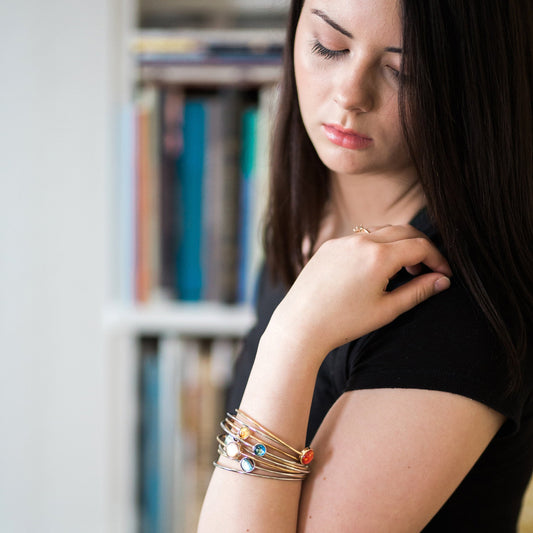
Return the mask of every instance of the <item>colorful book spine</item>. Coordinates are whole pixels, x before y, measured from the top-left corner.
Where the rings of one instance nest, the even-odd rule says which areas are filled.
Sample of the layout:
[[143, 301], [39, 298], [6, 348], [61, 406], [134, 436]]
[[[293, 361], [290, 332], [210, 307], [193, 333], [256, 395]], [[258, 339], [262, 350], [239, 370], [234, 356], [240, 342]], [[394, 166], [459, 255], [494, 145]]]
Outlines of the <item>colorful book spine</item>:
[[144, 533], [158, 533], [174, 531], [193, 533], [196, 529], [201, 507], [212, 472], [212, 462], [217, 456], [216, 436], [218, 424], [224, 417], [226, 391], [231, 379], [231, 371], [238, 343], [231, 339], [183, 339], [171, 336], [158, 338], [140, 338], [140, 426], [139, 495], [141, 524], [140, 531]]
[[158, 217], [159, 203], [159, 134], [160, 130], [159, 119], [159, 93], [155, 87], [146, 87], [141, 90], [137, 100], [136, 111], [136, 239], [136, 268], [135, 293], [137, 301], [145, 302], [153, 298], [155, 289], [158, 285], [159, 261], [159, 221]]
[[206, 106], [204, 100], [200, 98], [191, 98], [186, 101], [184, 109], [183, 132], [183, 151], [177, 162], [177, 173], [176, 202], [179, 215], [177, 238], [176, 263], [176, 292], [179, 299], [191, 301], [201, 300], [203, 281], [202, 254], [202, 202], [204, 174]]
[[123, 155], [121, 159], [119, 232], [120, 237], [119, 266], [120, 293], [123, 301], [147, 302], [157, 300], [208, 300], [228, 303], [252, 301], [256, 276], [263, 256], [261, 242], [261, 220], [267, 195], [269, 110], [264, 104], [273, 90], [259, 90], [259, 107], [250, 92], [234, 88], [188, 95], [182, 88], [149, 86], [140, 89], [134, 106], [124, 113], [122, 124]]
[[205, 275], [202, 296], [204, 300], [215, 301], [220, 300], [222, 244], [222, 222], [224, 215], [223, 193], [224, 189], [224, 155], [223, 124], [226, 119], [221, 99], [215, 95], [209, 99], [208, 108], [208, 131], [206, 157], [206, 168], [204, 184], [204, 211], [203, 246], [202, 255]]
[[249, 277], [251, 273], [251, 258], [254, 235], [253, 213], [255, 206], [255, 163], [257, 128], [257, 107], [249, 107], [243, 112], [242, 121], [241, 180], [240, 201], [239, 244], [238, 289], [237, 300], [241, 302], [251, 302], [251, 295], [249, 289]]
[[183, 118], [184, 94], [180, 88], [166, 88], [162, 90], [160, 112], [160, 121], [161, 127], [159, 152], [161, 161], [160, 168], [160, 190], [159, 209], [160, 231], [159, 239], [160, 243], [160, 271], [159, 275], [160, 291], [163, 298], [168, 299], [174, 298], [176, 289], [175, 276], [176, 241], [177, 214], [175, 189], [176, 185], [175, 175], [176, 171], [176, 163], [183, 150]]
[[277, 103], [278, 87], [273, 85], [262, 87], [259, 91], [259, 95], [254, 162], [255, 174], [253, 189], [254, 206], [252, 216], [252, 228], [249, 255], [250, 255], [247, 293], [251, 302], [255, 300], [256, 280], [262, 263], [264, 259], [264, 251], [262, 241], [262, 235], [264, 227], [264, 216], [266, 212], [269, 187], [269, 149], [273, 124]]
[[160, 495], [159, 441], [159, 415], [158, 411], [159, 397], [159, 373], [158, 369], [159, 361], [157, 350], [157, 341], [153, 339], [144, 339], [141, 343], [141, 397], [140, 468], [140, 507], [141, 527], [142, 533], [160, 533]]
[[235, 303], [237, 293], [238, 259], [238, 247], [240, 166], [241, 116], [243, 105], [243, 93], [235, 89], [227, 89], [219, 93], [223, 108], [224, 119], [221, 133], [224, 153], [223, 158], [223, 167], [224, 175], [221, 201], [223, 202], [223, 215], [220, 221], [220, 242], [221, 248], [220, 267], [220, 287], [219, 300], [226, 303]]

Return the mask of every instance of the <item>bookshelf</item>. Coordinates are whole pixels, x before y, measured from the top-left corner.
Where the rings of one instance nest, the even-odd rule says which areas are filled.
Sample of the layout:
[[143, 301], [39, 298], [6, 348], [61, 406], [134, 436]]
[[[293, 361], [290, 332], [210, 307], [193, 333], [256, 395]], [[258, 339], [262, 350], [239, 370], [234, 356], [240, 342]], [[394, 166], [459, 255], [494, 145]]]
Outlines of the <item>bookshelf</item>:
[[[253, 324], [253, 281], [261, 260], [259, 238], [261, 204], [252, 199], [264, 199], [269, 123], [279, 75], [284, 19], [287, 3], [281, 0], [244, 1], [148, 1], [122, 0], [120, 14], [122, 22], [121, 109], [114, 202], [116, 217], [113, 252], [114, 292], [101, 317], [110, 371], [111, 428], [110, 482], [110, 531], [119, 532], [187, 533], [193, 531], [203, 491], [217, 451], [214, 436], [232, 364], [243, 336]], [[179, 121], [169, 124], [181, 134], [181, 151], [165, 155], [167, 103], [173, 100]], [[204, 151], [198, 151], [198, 142], [188, 143], [187, 121], [194, 123], [204, 116]], [[189, 164], [202, 179], [202, 189], [191, 192], [181, 180]], [[186, 217], [195, 199], [200, 198], [201, 212], [193, 226], [203, 228], [193, 235]], [[202, 272], [200, 288], [190, 289], [179, 273], [196, 269]], [[196, 263], [188, 267], [180, 255], [188, 237], [196, 248]], [[232, 252], [217, 250], [217, 242], [231, 231]], [[202, 167], [186, 161], [187, 146], [194, 146]], [[254, 124], [252, 148], [246, 149], [246, 124]], [[228, 218], [234, 221], [231, 229], [216, 233]], [[179, 215], [170, 222], [163, 220], [162, 210]], [[240, 272], [228, 283], [227, 269]], [[216, 201], [219, 196], [234, 198], [229, 204]], [[220, 282], [212, 270], [226, 272]], [[162, 180], [172, 181], [176, 188], [168, 189]], [[229, 191], [220, 187], [225, 181], [233, 184]], [[254, 179], [246, 182], [247, 167]], [[216, 142], [216, 135], [231, 142]], [[216, 129], [230, 124], [233, 130]], [[233, 180], [222, 179], [233, 171]], [[210, 184], [215, 174], [219, 185]], [[185, 207], [178, 198], [187, 197]]]

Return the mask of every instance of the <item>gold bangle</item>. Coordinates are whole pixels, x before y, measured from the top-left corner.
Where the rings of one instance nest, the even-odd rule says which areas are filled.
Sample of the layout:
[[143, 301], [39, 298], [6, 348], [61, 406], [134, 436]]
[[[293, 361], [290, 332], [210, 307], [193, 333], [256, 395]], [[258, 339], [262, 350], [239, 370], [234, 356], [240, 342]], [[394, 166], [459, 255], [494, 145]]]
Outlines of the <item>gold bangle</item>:
[[237, 410], [235, 415], [227, 413], [226, 419], [219, 423], [224, 433], [217, 436], [218, 448], [219, 455], [239, 463], [239, 468], [214, 463], [216, 467], [229, 471], [271, 479], [288, 480], [303, 480], [309, 473], [309, 463], [313, 460], [314, 452], [309, 447], [301, 451], [295, 449], [241, 410]]
[[235, 441], [231, 441], [231, 435], [228, 441], [226, 435], [219, 435], [217, 438], [219, 454], [223, 455], [228, 458], [236, 461], [240, 461], [245, 457], [253, 461], [255, 465], [268, 468], [277, 472], [282, 472], [290, 474], [305, 475], [309, 474], [309, 468], [298, 463], [291, 463], [287, 461], [280, 462], [279, 458], [275, 456], [258, 455], [253, 451], [243, 450], [241, 446], [245, 444]]
[[[294, 454], [288, 453], [276, 446], [274, 441], [267, 442], [257, 437], [257, 433], [261, 434], [260, 432], [245, 425], [237, 425], [232, 421], [235, 420], [240, 423], [237, 419], [228, 414], [228, 418], [221, 423], [221, 428], [229, 435], [238, 440], [246, 447], [251, 448], [255, 455], [262, 457], [266, 455], [272, 456], [276, 458], [280, 461], [289, 464], [299, 463], [299, 457]], [[280, 454], [288, 458], [288, 460], [276, 454]], [[240, 431], [245, 429], [244, 434]], [[251, 432], [248, 436], [248, 430]], [[252, 439], [254, 443], [249, 442]]]
[[240, 474], [244, 474], [249, 476], [253, 476], [262, 478], [269, 479], [284, 481], [301, 481], [305, 478], [297, 478], [287, 477], [279, 475], [279, 476], [263, 474], [258, 473], [254, 472], [245, 472], [241, 470], [231, 468], [220, 464], [215, 461], [213, 464], [215, 467], [223, 470]]
[[259, 423], [254, 419], [239, 409], [236, 409], [236, 413], [241, 416], [246, 420], [248, 420], [258, 428], [262, 432], [268, 436], [275, 441], [281, 444], [296, 454], [300, 463], [304, 465], [310, 464], [314, 458], [314, 452], [311, 448], [307, 447], [300, 451], [294, 448], [288, 444], [283, 441]]
[[[274, 468], [270, 467], [270, 465], [266, 465], [255, 458], [244, 455], [238, 460], [233, 460], [239, 463], [240, 470], [246, 473], [261, 471], [285, 477], [297, 479], [303, 479], [307, 476], [308, 472], [297, 472]], [[223, 448], [219, 445], [218, 451], [219, 455], [228, 459], [228, 457]]]

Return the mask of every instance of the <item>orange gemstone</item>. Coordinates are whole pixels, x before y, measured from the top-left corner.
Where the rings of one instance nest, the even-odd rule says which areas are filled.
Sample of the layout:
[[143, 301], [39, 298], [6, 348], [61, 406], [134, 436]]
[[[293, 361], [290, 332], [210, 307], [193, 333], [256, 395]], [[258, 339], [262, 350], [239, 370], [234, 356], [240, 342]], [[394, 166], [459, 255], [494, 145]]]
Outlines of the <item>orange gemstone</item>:
[[250, 437], [251, 433], [251, 431], [247, 426], [243, 426], [239, 431], [239, 437], [244, 440], [245, 440]]
[[310, 448], [306, 448], [301, 452], [300, 459], [301, 464], [306, 465], [310, 464], [314, 458], [314, 451]]

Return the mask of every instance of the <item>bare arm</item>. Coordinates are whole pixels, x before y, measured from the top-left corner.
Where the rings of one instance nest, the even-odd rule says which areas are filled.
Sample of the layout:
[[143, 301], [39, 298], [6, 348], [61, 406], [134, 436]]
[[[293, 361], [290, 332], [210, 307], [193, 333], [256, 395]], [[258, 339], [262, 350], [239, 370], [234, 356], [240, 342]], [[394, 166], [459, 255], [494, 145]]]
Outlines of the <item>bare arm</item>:
[[412, 533], [421, 531], [454, 491], [484, 450], [503, 422], [502, 415], [477, 402], [461, 396], [437, 391], [405, 389], [377, 389], [347, 392], [343, 395], [332, 408], [319, 429], [313, 444], [318, 453], [312, 472], [304, 484], [300, 508], [299, 532], [345, 531]]
[[[446, 261], [415, 229], [403, 227], [385, 229], [366, 236], [331, 241], [321, 248], [305, 268], [275, 313], [261, 340], [256, 360], [240, 407], [297, 449], [303, 448], [313, 389], [318, 369], [324, 357], [332, 348], [376, 329], [436, 292], [435, 282], [450, 271]], [[199, 531], [263, 531], [296, 532], [300, 518], [300, 528], [330, 529], [337, 521], [340, 528], [347, 518], [360, 521], [364, 518], [361, 510], [368, 507], [362, 492], [354, 489], [366, 479], [358, 474], [359, 466], [370, 465], [366, 474], [378, 478], [383, 466], [378, 459], [390, 451], [379, 447], [379, 443], [390, 446], [391, 438], [400, 428], [410, 438], [397, 441], [396, 453], [400, 456], [408, 451], [404, 442], [415, 440], [420, 446], [416, 453], [432, 448], [427, 436], [435, 427], [419, 428], [425, 432], [422, 436], [404, 418], [421, 402], [414, 391], [404, 391], [405, 403], [392, 403], [387, 391], [375, 392], [374, 400], [363, 403], [355, 393], [346, 394], [326, 419], [317, 436], [315, 474], [306, 482], [301, 505], [301, 483], [262, 479], [215, 470], [204, 504]], [[412, 517], [405, 518], [410, 524], [428, 519], [428, 509], [437, 509], [448, 496], [453, 484], [460, 481], [491, 438], [499, 422], [498, 416], [475, 403], [447, 394], [449, 400], [435, 401], [435, 413], [422, 413], [415, 420], [431, 415], [442, 421], [441, 412], [457, 422], [458, 433], [470, 431], [468, 439], [481, 435], [466, 460], [459, 462], [453, 483], [446, 483], [428, 497], [430, 502]], [[419, 277], [391, 293], [384, 292], [388, 281], [402, 266], [412, 266], [422, 262], [436, 271]], [[401, 473], [388, 469], [386, 473], [387, 483], [377, 483], [372, 498], [389, 494], [401, 505], [402, 498], [410, 497], [415, 479], [401, 492], [390, 491], [389, 477]], [[338, 477], [338, 469], [342, 469], [345, 456], [362, 445], [374, 460], [374, 464], [362, 452], [351, 474]], [[340, 416], [363, 407], [367, 409], [367, 427], [342, 423]], [[366, 448], [362, 436], [372, 429], [372, 424], [389, 428], [391, 434], [377, 433], [373, 448]], [[435, 477], [450, 470], [458, 458], [450, 456], [431, 469]], [[332, 489], [337, 499], [339, 513], [331, 514], [324, 503], [324, 494]], [[326, 438], [333, 434], [334, 428], [346, 437], [333, 443]], [[356, 496], [359, 506], [352, 506], [348, 514], [340, 512]], [[470, 424], [471, 416], [480, 417], [483, 431]], [[399, 427], [383, 423], [392, 416]], [[415, 490], [426, 493], [424, 485], [419, 485]], [[462, 404], [476, 405], [472, 412]], [[373, 505], [381, 509], [378, 498]], [[404, 411], [394, 411], [404, 404]]]

